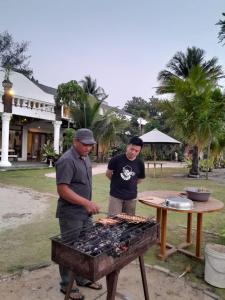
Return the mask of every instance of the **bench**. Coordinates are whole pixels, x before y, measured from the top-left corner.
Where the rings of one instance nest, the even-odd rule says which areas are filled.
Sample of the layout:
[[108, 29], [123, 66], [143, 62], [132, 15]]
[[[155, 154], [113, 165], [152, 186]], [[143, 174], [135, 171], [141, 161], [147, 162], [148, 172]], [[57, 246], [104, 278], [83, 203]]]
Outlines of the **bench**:
[[153, 165], [154, 169], [154, 178], [156, 175], [156, 168], [158, 164], [161, 168], [161, 177], [162, 175], [163, 164], [166, 164], [163, 162], [157, 162], [145, 161], [145, 162], [147, 165], [148, 170], [148, 174], [150, 174], [150, 165]]

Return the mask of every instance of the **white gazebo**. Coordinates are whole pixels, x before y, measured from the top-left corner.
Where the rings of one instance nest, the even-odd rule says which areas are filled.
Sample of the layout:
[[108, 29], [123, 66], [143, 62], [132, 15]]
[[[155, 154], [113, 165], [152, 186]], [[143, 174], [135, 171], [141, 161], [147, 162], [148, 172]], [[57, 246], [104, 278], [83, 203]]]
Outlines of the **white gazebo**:
[[181, 144], [181, 142], [177, 140], [162, 132], [155, 128], [151, 131], [148, 132], [141, 136], [139, 137], [143, 140], [144, 144], [151, 144], [153, 147], [154, 167], [154, 171], [155, 171], [156, 159], [156, 145], [159, 144]]

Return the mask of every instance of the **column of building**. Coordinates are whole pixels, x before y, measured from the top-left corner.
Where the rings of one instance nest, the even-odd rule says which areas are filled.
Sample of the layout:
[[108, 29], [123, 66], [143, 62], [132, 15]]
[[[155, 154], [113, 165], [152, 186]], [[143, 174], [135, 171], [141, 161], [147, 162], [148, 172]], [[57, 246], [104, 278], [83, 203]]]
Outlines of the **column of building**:
[[59, 141], [60, 143], [60, 129], [62, 122], [63, 121], [59, 121], [57, 120], [53, 122], [54, 130], [54, 149], [57, 154], [61, 153], [60, 152], [60, 148], [59, 145], [60, 147]]
[[1, 157], [0, 166], [3, 167], [7, 167], [12, 165], [9, 161], [8, 155], [9, 141], [9, 127], [10, 121], [12, 114], [12, 93], [11, 87], [12, 89], [12, 84], [9, 79], [7, 74], [5, 75], [7, 75], [5, 79], [2, 83], [2, 85], [4, 89], [4, 94], [2, 97], [4, 107], [4, 111], [2, 114], [2, 142]]
[[10, 120], [12, 115], [13, 114], [4, 112], [2, 115], [2, 142], [1, 157], [0, 166], [3, 167], [11, 166], [11, 164], [8, 159], [9, 138], [9, 128]]

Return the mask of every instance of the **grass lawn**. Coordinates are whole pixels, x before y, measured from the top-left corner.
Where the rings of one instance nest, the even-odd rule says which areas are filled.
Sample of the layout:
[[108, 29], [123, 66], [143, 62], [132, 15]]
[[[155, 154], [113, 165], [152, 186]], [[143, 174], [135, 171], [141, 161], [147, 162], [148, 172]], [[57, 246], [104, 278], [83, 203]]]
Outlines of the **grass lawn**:
[[[42, 218], [36, 219], [31, 223], [20, 226], [14, 229], [5, 230], [0, 232], [0, 273], [13, 272], [36, 265], [51, 262], [51, 244], [49, 238], [58, 233], [58, 225], [55, 216], [55, 212], [57, 200], [55, 180], [51, 178], [47, 178], [44, 174], [50, 171], [42, 168], [42, 170], [24, 170], [0, 172], [0, 184], [4, 184], [16, 186], [23, 186], [27, 188], [31, 188], [42, 193], [49, 193], [49, 199], [50, 205], [48, 210], [43, 214]], [[168, 169], [163, 170], [163, 178], [158, 172], [156, 178], [148, 176], [144, 182], [139, 186], [139, 191], [152, 190], [174, 190], [181, 191], [188, 186], [196, 186], [207, 187], [213, 191], [213, 197], [217, 198], [225, 203], [225, 190], [224, 185], [211, 180], [191, 179], [184, 176], [176, 176], [174, 175], [187, 173], [187, 169], [182, 168], [178, 169]], [[198, 283], [202, 283], [204, 278], [204, 263], [176, 253], [163, 262], [158, 259], [156, 255], [159, 250], [158, 246], [154, 246], [145, 254], [145, 262], [149, 264], [156, 264], [165, 267], [178, 274], [182, 273], [189, 264], [192, 266], [192, 272], [186, 275], [187, 278]], [[224, 210], [217, 212], [203, 215], [203, 232], [202, 253], [204, 253], [204, 247], [206, 242], [213, 242], [225, 245], [225, 225]], [[186, 215], [168, 212], [168, 241], [173, 244], [177, 244], [185, 239]], [[93, 176], [93, 199], [101, 206], [101, 210], [107, 210], [109, 185], [109, 181], [104, 174]], [[151, 216], [155, 215], [155, 209], [146, 206], [142, 204], [138, 203], [137, 208], [137, 215]], [[225, 299], [225, 289], [212, 288], [211, 290], [220, 296]], [[195, 214], [193, 220], [193, 227], [195, 227]], [[194, 250], [193, 245], [189, 248]], [[192, 240], [195, 241], [195, 235]]]

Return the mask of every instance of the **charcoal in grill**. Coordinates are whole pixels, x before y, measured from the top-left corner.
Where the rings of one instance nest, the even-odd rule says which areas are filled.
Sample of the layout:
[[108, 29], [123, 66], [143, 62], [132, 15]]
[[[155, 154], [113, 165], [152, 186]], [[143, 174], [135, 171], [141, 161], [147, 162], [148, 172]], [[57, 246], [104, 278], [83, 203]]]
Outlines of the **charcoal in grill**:
[[58, 235], [51, 238], [52, 242], [52, 260], [61, 265], [69, 269], [75, 273], [79, 274], [93, 282], [114, 271], [122, 268], [134, 259], [146, 252], [150, 246], [157, 242], [159, 237], [159, 224], [154, 220], [147, 219], [145, 223], [129, 223], [123, 219], [117, 224], [110, 226], [105, 226], [96, 223], [92, 226], [80, 232], [79, 238], [73, 239], [77, 234], [74, 230], [62, 235]]
[[110, 226], [110, 228], [100, 223], [94, 225], [84, 232], [82, 230], [79, 238], [75, 242], [73, 241], [69, 242], [72, 248], [78, 250], [83, 253], [87, 254], [91, 256], [97, 256], [104, 253], [113, 257], [117, 257], [121, 255], [128, 250], [129, 246], [137, 241], [145, 231], [147, 229], [152, 226], [152, 221], [145, 221], [146, 224], [144, 226], [139, 224], [127, 223], [127, 221], [120, 221], [120, 222]]

